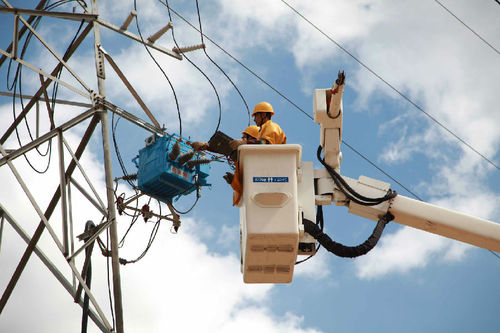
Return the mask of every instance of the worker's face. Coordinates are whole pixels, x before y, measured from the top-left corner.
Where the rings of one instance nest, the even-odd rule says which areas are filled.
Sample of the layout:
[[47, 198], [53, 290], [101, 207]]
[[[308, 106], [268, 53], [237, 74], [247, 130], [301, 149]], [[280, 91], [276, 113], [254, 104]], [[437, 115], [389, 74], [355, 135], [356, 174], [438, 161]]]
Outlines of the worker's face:
[[253, 116], [255, 124], [260, 127], [267, 119], [266, 114], [262, 112], [257, 112], [259, 113], [255, 113]]

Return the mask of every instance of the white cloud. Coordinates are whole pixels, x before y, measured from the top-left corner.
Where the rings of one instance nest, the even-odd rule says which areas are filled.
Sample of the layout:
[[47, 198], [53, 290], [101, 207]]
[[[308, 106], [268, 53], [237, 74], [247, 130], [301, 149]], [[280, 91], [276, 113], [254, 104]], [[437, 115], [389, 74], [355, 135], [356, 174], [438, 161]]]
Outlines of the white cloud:
[[315, 333], [320, 331], [312, 328], [304, 330], [300, 328], [300, 327], [304, 318], [288, 313], [282, 318], [274, 320], [265, 314], [269, 311], [268, 310], [256, 308], [248, 308], [236, 314], [233, 320], [227, 322], [222, 328], [220, 332], [234, 332], [236, 331], [245, 333], [248, 332], [263, 332], [268, 333], [287, 332], [296, 333], [300, 332], [309, 333]]
[[[113, 56], [116, 62], [160, 123], [167, 123], [167, 127], [177, 129], [178, 125], [176, 105], [173, 97], [173, 93], [167, 80], [140, 44], [125, 50], [117, 56]], [[198, 124], [208, 116], [212, 119], [214, 124], [218, 113], [216, 96], [211, 86], [201, 73], [185, 60], [181, 62], [171, 57], [152, 51], [153, 55], [160, 64], [168, 77], [171, 81], [176, 93], [184, 125], [191, 123]], [[120, 100], [125, 103], [127, 108], [138, 110], [142, 115], [143, 112], [120, 80], [114, 74], [110, 68], [108, 74], [110, 80], [109, 89], [111, 100]], [[226, 82], [222, 81], [212, 67], [208, 67], [205, 59], [189, 55], [207, 74], [215, 82], [220, 98], [224, 98], [228, 87]], [[169, 118], [169, 122], [164, 121]], [[144, 80], [145, 76], [149, 79]]]
[[[356, 261], [357, 276], [362, 279], [380, 278], [393, 273], [406, 274], [412, 270], [424, 268], [432, 261], [436, 260], [450, 263], [459, 261], [464, 259], [469, 251], [476, 248], [470, 245], [408, 227], [404, 227], [391, 234], [384, 234], [376, 248], [366, 255]], [[477, 189], [470, 181], [449, 184], [444, 186], [441, 199], [433, 200], [433, 204], [477, 217], [494, 219], [499, 213], [497, 204], [500, 200], [500, 196]], [[453, 176], [454, 172], [447, 173]], [[463, 187], [468, 190], [462, 191]]]
[[[348, 2], [338, 1], [316, 1], [314, 2], [296, 2], [290, 4], [295, 8], [327, 35], [344, 47], [359, 40], [367, 35], [371, 26], [377, 23], [382, 17], [374, 15], [372, 6], [367, 4], [363, 1], [352, 1]], [[297, 66], [305, 71], [317, 71], [325, 65], [331, 65], [331, 60], [341, 55], [342, 51], [329, 40], [287, 7], [283, 5], [286, 9], [285, 15], [293, 17], [296, 30], [297, 38], [293, 40], [292, 48]], [[358, 24], [361, 20], [364, 24]]]
[[[479, 42], [443, 11], [430, 9], [430, 3], [416, 3], [409, 6], [398, 1], [376, 2], [318, 2], [292, 4], [382, 76], [487, 156], [497, 156], [500, 135], [495, 126], [500, 122], [495, 78], [500, 76], [497, 56]], [[185, 221], [179, 235], [170, 235], [163, 225], [156, 241], [147, 257], [138, 264], [122, 267], [127, 330], [163, 331], [167, 327], [172, 330], [229, 332], [247, 330], [267, 332], [317, 332], [304, 327], [302, 319], [296, 315], [274, 316], [266, 305], [271, 294], [272, 286], [250, 286], [242, 284], [237, 254], [220, 255], [211, 252], [204, 240], [211, 234], [199, 234], [196, 221]], [[261, 50], [267, 54], [288, 52], [294, 56], [296, 67], [303, 72], [303, 89], [310, 92], [309, 85], [314, 74], [334, 66], [343, 53], [279, 2], [225, 1], [205, 9], [206, 33], [219, 39], [236, 56], [251, 54]], [[428, 188], [434, 203], [487, 218], [497, 218], [499, 197], [479, 182], [488, 181], [492, 169], [466, 148], [443, 160], [439, 149], [456, 148], [455, 140], [432, 124], [417, 111], [406, 104], [399, 109], [401, 113], [413, 112], [413, 116], [400, 116], [380, 132], [389, 133], [404, 124], [385, 151], [384, 162], [406, 163], [419, 154], [425, 155], [435, 167], [436, 177], [421, 182], [420, 187]], [[465, 258], [469, 246], [405, 227], [391, 234], [385, 234], [377, 247], [369, 254], [356, 261], [357, 276], [362, 279], [380, 278], [389, 274], [405, 274], [424, 267], [433, 259], [454, 262]], [[38, 289], [40, 281], [54, 281], [49, 274], [40, 273], [41, 266], [32, 260], [0, 320], [0, 327], [31, 330], [35, 327], [41, 331], [53, 330], [53, 320], [45, 320], [52, 313], [58, 314], [60, 331], [74, 330], [79, 320], [80, 308], [69, 305], [72, 299], [59, 293], [60, 285], [50, 282]], [[168, 118], [167, 126], [177, 129], [176, 114], [169, 86], [141, 47], [134, 46], [112, 55], [149, 105], [162, 123]], [[209, 84], [186, 63], [158, 55], [178, 91], [185, 123], [199, 124], [214, 114], [215, 98]], [[356, 90], [358, 104], [370, 112], [384, 112], [374, 103], [389, 96], [394, 99], [398, 96], [362, 68], [348, 74], [348, 84]], [[0, 170], [2, 185], [14, 190], [0, 193], [2, 203], [13, 203], [12, 210], [20, 221], [36, 221], [25, 228], [31, 233], [38, 221], [4, 165]], [[496, 39], [500, 21], [495, 19], [493, 11], [477, 13], [473, 4], [462, 2], [456, 6], [489, 39]], [[130, 259], [142, 251], [152, 226], [139, 221], [121, 252]], [[163, 6], [139, 7], [144, 34], [149, 35], [165, 22], [166, 12]], [[41, 181], [16, 162], [40, 201], [46, 204], [53, 189], [47, 186], [46, 178], [58, 179], [56, 167]], [[108, 93], [111, 100], [135, 110], [139, 109], [108, 66]], [[321, 254], [296, 268], [297, 278], [328, 274], [326, 256]], [[115, 1], [101, 5], [101, 13], [118, 26], [132, 8]], [[16, 242], [4, 241], [0, 267], [13, 269], [23, 249]], [[107, 309], [104, 260], [96, 252], [96, 293]], [[72, 62], [86, 80], [95, 81], [91, 53], [75, 57]], [[95, 154], [88, 154], [85, 160], [87, 171], [103, 193], [102, 169]], [[80, 229], [87, 218], [99, 219], [92, 205], [74, 207]], [[195, 57], [211, 77], [215, 76], [223, 99], [228, 87], [205, 61]], [[10, 108], [0, 109], [3, 127], [10, 122]], [[179, 35], [183, 43], [197, 39], [195, 33]], [[31, 321], [20, 321], [19, 313], [31, 312]], [[161, 45], [173, 46], [169, 35], [161, 38]], [[228, 239], [235, 230], [222, 228], [222, 235]], [[1, 274], [0, 286], [4, 286], [10, 274]], [[259, 70], [271, 72], [263, 60]], [[47, 247], [49, 240], [45, 235], [40, 244]], [[36, 84], [35, 77], [26, 79], [26, 83]], [[242, 73], [232, 68], [232, 78]], [[104, 39], [113, 35], [103, 29]], [[416, 129], [410, 124], [426, 122]], [[61, 111], [59, 121], [68, 115]], [[55, 255], [53, 246], [46, 251]], [[124, 220], [120, 232], [128, 226]], [[64, 260], [59, 256], [58, 263], [64, 265]], [[61, 316], [61, 305], [66, 316]]]
[[223, 225], [219, 233], [218, 232], [218, 237], [216, 241], [216, 243], [227, 248], [239, 243], [239, 226], [231, 226]]
[[[413, 269], [426, 267], [429, 261], [438, 257], [438, 254], [446, 254], [453, 241], [446, 239], [442, 237], [407, 227], [403, 227], [394, 233], [390, 234], [385, 234], [375, 248], [368, 254], [356, 260], [355, 264], [356, 268], [356, 275], [362, 279], [372, 279], [395, 273], [402, 274], [407, 273]], [[451, 259], [453, 255], [447, 256]]]
[[[331, 254], [325, 251], [321, 250], [315, 256], [300, 264], [295, 266], [294, 273], [294, 278], [298, 277], [301, 278], [317, 280], [322, 279], [329, 277], [331, 273], [330, 266], [329, 258]], [[297, 260], [302, 260], [308, 257], [304, 256], [299, 256]]]
[[[290, 28], [290, 19], [286, 14], [286, 8], [279, 2], [271, 2], [263, 0], [249, 2], [245, 1], [219, 1], [220, 11], [217, 13], [221, 19], [217, 20], [218, 24], [220, 25], [217, 29], [217, 35], [221, 36], [221, 40], [224, 45], [230, 45], [238, 51], [248, 50], [250, 46], [258, 50], [262, 48], [267, 51], [277, 48], [283, 37], [289, 36], [291, 32], [287, 30]], [[248, 34], [250, 31], [253, 38], [241, 38], [240, 36]], [[231, 26], [231, 30], [226, 28]]]
[[[170, 234], [170, 222], [163, 221], [155, 242], [144, 259], [137, 263], [121, 266], [121, 272], [125, 325], [128, 330], [164, 331], [165, 329], [181, 331], [224, 332], [257, 328], [264, 332], [318, 332], [316, 330], [303, 327], [303, 319], [291, 313], [281, 316], [274, 315], [267, 306], [273, 285], [269, 284], [249, 285], [243, 283], [241, 274], [238, 255], [234, 253], [223, 255], [211, 252], [202, 239], [210, 236], [205, 233], [204, 223], [185, 218], [178, 235]], [[31, 259], [0, 320], [0, 327], [8, 331], [15, 329], [21, 331], [33, 330], [66, 332], [80, 327], [81, 310], [47, 270], [37, 259]], [[0, 170], [2, 185], [10, 191], [0, 191], [0, 201], [31, 236], [39, 220], [8, 168], [4, 166]], [[35, 174], [20, 158], [14, 163], [43, 211], [59, 181], [57, 152], [53, 151], [51, 169], [43, 176]], [[25, 246], [8, 225], [4, 236], [10, 239], [4, 243], [0, 257], [0, 266], [5, 269], [0, 278], [0, 289], [5, 288]], [[133, 259], [145, 249], [153, 223], [144, 223], [140, 218], [130, 232], [120, 253], [121, 258]], [[104, 312], [109, 313], [107, 296], [106, 263], [97, 246], [94, 250], [92, 290]], [[72, 187], [72, 206], [75, 234], [81, 233], [86, 220], [100, 221], [100, 214]], [[80, 162], [100, 194], [105, 200], [103, 168], [95, 154], [101, 147], [90, 145]], [[63, 257], [45, 232], [38, 245], [71, 282], [71, 275]], [[60, 207], [57, 207], [50, 221], [55, 233], [60, 237], [61, 221]], [[118, 216], [119, 234], [123, 235], [128, 226], [129, 218]], [[66, 131], [65, 137], [73, 148], [79, 141], [79, 136]], [[20, 314], [30, 312], [30, 321], [22, 320]], [[97, 328], [89, 322], [89, 332], [97, 332]], [[76, 266], [81, 269], [83, 257], [79, 257]], [[55, 327], [52, 313], [60, 319]], [[77, 178], [81, 184], [85, 184], [81, 176]], [[105, 242], [106, 238], [104, 233], [101, 237]], [[66, 164], [70, 160], [66, 154]], [[76, 248], [82, 244], [77, 241]]]
[[[122, 285], [126, 328], [132, 330], [163, 331], [167, 326], [169, 330], [219, 332], [230, 332], [236, 327], [248, 329], [257, 325], [263, 332], [279, 332], [285, 330], [292, 332], [318, 332], [312, 329], [302, 328], [302, 319], [290, 313], [284, 317], [274, 317], [265, 305], [273, 285], [247, 285], [242, 282], [237, 255], [233, 253], [224, 256], [210, 252], [201, 239], [203, 233], [201, 224], [186, 218], [178, 235], [169, 234], [169, 222], [163, 222], [156, 240], [145, 258], [138, 263], [121, 266]], [[43, 306], [50, 298], [52, 306], [72, 304], [70, 297], [61, 296], [62, 287], [54, 283], [46, 283], [41, 296], [36, 281], [52, 279], [38, 264], [34, 265], [30, 262], [20, 285], [8, 303], [7, 310], [0, 320], [0, 326], [9, 329], [29, 330], [35, 322], [38, 328], [50, 329], [53, 320], [44, 320], [47, 316], [47, 311], [33, 311], [30, 321], [21, 322], [16, 313], [31, 293], [40, 296], [32, 302], [33, 306]], [[8, 197], [3, 193], [0, 201], [13, 211], [20, 222], [33, 221], [33, 212], [22, 208], [26, 202], [6, 170], [2, 168], [1, 179], [11, 190]], [[139, 220], [130, 233], [120, 255], [130, 260], [143, 250], [152, 225]], [[93, 258], [93, 289], [106, 310], [106, 300], [105, 263], [96, 246]], [[57, 316], [66, 319], [58, 323], [57, 329], [62, 332], [78, 327], [79, 310], [76, 305], [59, 308]], [[85, 200], [73, 202], [76, 232], [81, 231], [83, 222], [91, 217], [88, 210], [81, 207]], [[2, 267], [14, 267], [19, 245], [8, 242], [9, 246], [2, 249]], [[100, 165], [90, 158], [81, 161], [97, 183], [102, 192], [102, 175]], [[30, 190], [39, 198], [49, 185], [45, 182], [31, 182]], [[46, 241], [40, 244], [51, 256], [62, 259]], [[127, 226], [127, 220], [119, 216], [121, 235]], [[1, 285], [5, 285], [10, 274], [2, 274]], [[26, 167], [19, 166], [20, 171], [27, 174]], [[52, 224], [58, 219], [55, 213]], [[52, 167], [52, 177], [57, 174]], [[14, 236], [9, 231], [5, 236]], [[59, 260], [59, 264], [64, 268], [64, 263]]]

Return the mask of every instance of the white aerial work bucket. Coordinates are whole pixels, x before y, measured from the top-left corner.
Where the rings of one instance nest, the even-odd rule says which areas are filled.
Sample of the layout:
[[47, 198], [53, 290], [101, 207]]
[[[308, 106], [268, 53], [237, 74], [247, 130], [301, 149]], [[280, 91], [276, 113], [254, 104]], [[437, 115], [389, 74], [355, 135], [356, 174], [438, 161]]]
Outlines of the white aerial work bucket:
[[296, 144], [286, 145], [243, 145], [239, 147], [239, 166], [242, 177], [243, 192], [240, 204], [241, 259], [243, 278], [245, 283], [288, 283], [292, 281], [294, 267], [297, 257], [299, 234], [299, 212], [297, 198], [297, 172], [301, 157], [301, 146]]

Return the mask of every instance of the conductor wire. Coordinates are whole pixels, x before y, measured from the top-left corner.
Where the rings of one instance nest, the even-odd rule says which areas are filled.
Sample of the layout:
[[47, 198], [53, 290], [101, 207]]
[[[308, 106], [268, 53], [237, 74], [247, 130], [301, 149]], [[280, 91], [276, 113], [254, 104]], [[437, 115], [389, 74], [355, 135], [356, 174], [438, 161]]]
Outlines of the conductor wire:
[[[171, 81], [163, 69], [152, 54], [146, 44], [143, 37], [140, 29], [138, 15], [136, 15], [135, 18], [137, 30], [143, 44], [147, 52], [152, 59], [163, 74], [164, 76], [167, 80], [173, 93], [174, 99], [175, 99], [176, 107], [178, 115], [179, 123], [179, 135], [182, 140], [182, 123], [180, 109], [178, 99], [175, 90]], [[136, 0], [134, 0], [134, 9], [137, 13], [137, 7]]]
[[[219, 95], [215, 86], [208, 76], [192, 61], [183, 53], [182, 53], [185, 59], [192, 65], [205, 77], [212, 87], [215, 93], [218, 103], [219, 113], [217, 125], [215, 130], [214, 133], [218, 131], [220, 125], [222, 113], [221, 104]], [[168, 0], [164, 0], [168, 11], [169, 19], [172, 23], [172, 16], [170, 11], [170, 7], [168, 3]], [[180, 49], [175, 37], [174, 28], [172, 28], [171, 31], [172, 37], [175, 44], [178, 49]]]
[[[248, 122], [247, 126], [250, 126], [251, 119], [250, 112], [248, 105], [245, 99], [240, 91], [236, 85], [226, 73], [208, 54], [205, 47], [203, 50], [208, 59], [220, 70], [233, 86], [236, 90], [243, 102], [247, 110], [248, 118]], [[198, 0], [196, 0], [196, 5], [198, 17], [199, 26], [199, 30], [202, 44], [205, 45], [204, 38], [203, 30], [202, 27], [201, 18]]]

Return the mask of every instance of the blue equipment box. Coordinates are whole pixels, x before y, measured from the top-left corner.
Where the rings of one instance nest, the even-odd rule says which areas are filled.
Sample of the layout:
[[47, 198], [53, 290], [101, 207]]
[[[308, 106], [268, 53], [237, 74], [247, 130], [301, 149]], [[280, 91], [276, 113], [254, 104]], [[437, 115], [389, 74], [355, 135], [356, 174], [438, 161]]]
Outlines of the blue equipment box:
[[[137, 176], [139, 189], [149, 195], [163, 201], [171, 202], [174, 198], [191, 193], [199, 186], [211, 186], [206, 182], [210, 169], [210, 163], [193, 166], [190, 169], [186, 163], [181, 165], [178, 161], [179, 157], [193, 149], [186, 143], [186, 139], [179, 141], [180, 149], [180, 155], [173, 161], [169, 160], [169, 155], [175, 143], [180, 138], [176, 135], [164, 136], [162, 137], [154, 135], [146, 139], [146, 146], [139, 151], [139, 154], [133, 161], [138, 168]], [[191, 160], [202, 159], [206, 159], [204, 152], [196, 152]]]

